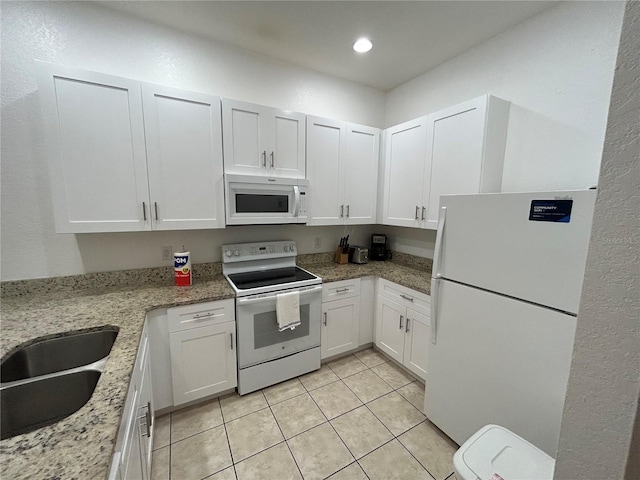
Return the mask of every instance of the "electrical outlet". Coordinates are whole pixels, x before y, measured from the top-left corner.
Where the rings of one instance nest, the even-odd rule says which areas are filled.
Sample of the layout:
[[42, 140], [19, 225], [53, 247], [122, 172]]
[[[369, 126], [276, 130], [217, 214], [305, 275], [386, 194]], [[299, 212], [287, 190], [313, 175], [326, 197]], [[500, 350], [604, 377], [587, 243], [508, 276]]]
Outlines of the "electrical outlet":
[[162, 255], [162, 260], [165, 261], [172, 260], [173, 258], [173, 250], [172, 246], [163, 246], [161, 247]]
[[320, 249], [321, 247], [321, 238], [319, 237], [315, 237], [314, 241], [314, 245], [315, 249]]

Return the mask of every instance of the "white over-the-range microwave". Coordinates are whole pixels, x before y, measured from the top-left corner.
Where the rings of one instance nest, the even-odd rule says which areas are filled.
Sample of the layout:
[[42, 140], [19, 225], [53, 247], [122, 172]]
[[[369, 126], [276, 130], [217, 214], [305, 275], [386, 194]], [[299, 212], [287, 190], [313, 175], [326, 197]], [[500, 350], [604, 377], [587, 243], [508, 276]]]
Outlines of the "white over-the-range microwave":
[[303, 179], [245, 175], [225, 174], [226, 225], [245, 225], [268, 224], [307, 223], [308, 181]]

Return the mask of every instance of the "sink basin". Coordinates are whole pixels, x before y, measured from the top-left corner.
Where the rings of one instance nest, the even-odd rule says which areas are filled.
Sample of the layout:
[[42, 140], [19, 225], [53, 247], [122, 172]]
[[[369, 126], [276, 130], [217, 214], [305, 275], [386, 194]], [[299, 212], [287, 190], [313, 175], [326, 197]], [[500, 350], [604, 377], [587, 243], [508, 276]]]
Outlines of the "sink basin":
[[[0, 366], [0, 382], [5, 383], [54, 373], [90, 364], [108, 356], [119, 330], [115, 327], [109, 327], [104, 330], [85, 332], [39, 341], [24, 347], [11, 354]], [[4, 422], [4, 412], [2, 417]]]
[[5, 387], [0, 391], [0, 427], [2, 440], [17, 435], [29, 432], [54, 423], [72, 414], [86, 404], [91, 397], [101, 374], [99, 370], [83, 370]]

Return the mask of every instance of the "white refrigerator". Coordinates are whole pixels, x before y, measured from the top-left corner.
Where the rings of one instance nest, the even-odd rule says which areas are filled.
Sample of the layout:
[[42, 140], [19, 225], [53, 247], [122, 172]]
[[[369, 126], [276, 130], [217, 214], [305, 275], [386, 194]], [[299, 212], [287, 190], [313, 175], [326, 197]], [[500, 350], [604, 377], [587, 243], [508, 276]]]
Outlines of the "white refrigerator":
[[460, 445], [485, 424], [498, 424], [506, 427], [555, 457], [568, 378], [596, 194], [595, 190], [555, 192], [442, 196], [433, 267], [431, 293], [431, 342], [429, 346], [425, 398], [425, 412], [428, 418]]

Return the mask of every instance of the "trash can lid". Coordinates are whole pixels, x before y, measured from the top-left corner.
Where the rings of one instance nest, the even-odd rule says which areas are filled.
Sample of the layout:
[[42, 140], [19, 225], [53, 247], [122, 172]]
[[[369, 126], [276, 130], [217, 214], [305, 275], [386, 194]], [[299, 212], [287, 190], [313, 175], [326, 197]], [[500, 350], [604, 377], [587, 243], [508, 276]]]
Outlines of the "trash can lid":
[[471, 470], [481, 480], [549, 480], [553, 479], [555, 460], [544, 452], [529, 442], [507, 429], [496, 425], [487, 425], [474, 434], [458, 451], [458, 456], [469, 470]]

